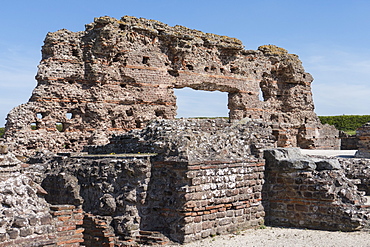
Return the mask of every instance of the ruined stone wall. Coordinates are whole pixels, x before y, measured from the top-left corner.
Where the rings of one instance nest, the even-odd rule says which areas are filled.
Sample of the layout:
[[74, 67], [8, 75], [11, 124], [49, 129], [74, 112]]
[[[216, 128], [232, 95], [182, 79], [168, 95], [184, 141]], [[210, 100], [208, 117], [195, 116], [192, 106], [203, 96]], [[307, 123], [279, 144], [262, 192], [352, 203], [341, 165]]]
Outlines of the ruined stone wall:
[[[49, 194], [46, 198], [50, 203], [65, 203], [81, 205], [87, 215], [84, 222], [85, 232], [85, 239], [89, 244], [94, 238], [99, 240], [94, 246], [104, 243], [133, 241], [137, 242], [148, 241], [148, 233], [158, 232], [163, 235], [159, 240], [165, 243], [166, 237], [175, 242], [188, 242], [215, 234], [222, 234], [259, 225], [263, 223], [262, 190], [264, 163], [260, 156], [262, 147], [274, 147], [274, 140], [270, 128], [261, 122], [242, 122], [231, 124], [222, 118], [212, 120], [164, 120], [151, 123], [147, 128], [116, 137], [109, 145], [90, 147], [91, 155], [61, 158], [57, 156], [45, 163], [47, 175], [42, 184]], [[102, 229], [96, 238], [93, 234], [98, 231], [93, 229]], [[105, 228], [98, 227], [100, 222], [104, 222]]]
[[358, 150], [356, 154], [356, 157], [363, 158], [369, 158], [370, 156], [370, 123], [367, 123], [365, 124], [356, 130], [356, 136], [358, 140]]
[[[50, 203], [72, 203], [76, 205], [81, 205], [86, 215], [83, 226], [87, 230], [84, 234], [85, 241], [93, 246], [101, 246], [101, 244], [116, 240], [126, 240], [131, 239], [138, 235], [142, 222], [142, 213], [145, 215], [146, 200], [148, 192], [148, 186], [151, 176], [151, 163], [148, 155], [134, 155], [137, 157], [110, 155], [105, 156], [71, 157], [65, 157], [61, 160], [57, 157], [47, 163], [48, 169], [47, 175], [41, 184], [49, 194], [46, 198]], [[103, 222], [106, 227], [99, 227], [99, 222]]]
[[[24, 154], [34, 154], [35, 150], [46, 149], [56, 152], [61, 151], [80, 151], [84, 145], [105, 145], [112, 134], [143, 127], [152, 119], [173, 119], [176, 114], [176, 100], [173, 89], [188, 87], [199, 90], [228, 92], [229, 120], [239, 120], [246, 117], [273, 123], [279, 146], [299, 146], [305, 148], [339, 148], [338, 133], [333, 127], [322, 126], [314, 112], [311, 89], [312, 76], [304, 71], [301, 62], [296, 55], [290, 54], [284, 49], [269, 45], [260, 47], [256, 50], [244, 50], [241, 42], [237, 39], [205, 33], [180, 26], [171, 27], [161, 22], [125, 16], [120, 20], [107, 17], [96, 18], [93, 23], [86, 25], [86, 31], [72, 32], [64, 29], [47, 35], [42, 50], [42, 58], [36, 78], [38, 82], [28, 103], [16, 107], [8, 114], [5, 136], [17, 152]], [[260, 90], [262, 93], [263, 101], [259, 100]]]
[[[27, 215], [18, 216], [14, 218], [14, 222], [11, 228], [8, 228], [6, 232], [2, 232], [0, 246], [3, 247], [31, 247], [35, 246], [62, 247], [78, 247], [84, 240], [83, 235], [84, 229], [81, 228], [83, 216], [82, 209], [77, 209], [72, 205], [56, 205], [49, 207], [45, 207], [46, 210], [50, 210], [50, 215], [43, 217], [40, 215], [33, 216]], [[18, 210], [26, 207], [24, 204], [22, 208], [19, 204], [16, 209]]]
[[347, 177], [344, 169], [337, 159], [325, 159], [311, 158], [302, 156], [298, 150], [294, 149], [265, 150], [266, 168], [266, 173], [264, 188], [264, 203], [266, 214], [266, 223], [270, 225], [329, 230], [334, 230], [351, 231], [363, 228], [369, 228], [370, 207], [365, 204], [366, 200], [364, 191], [360, 191], [356, 185], [354, 180]]
[[[82, 202], [82, 207], [85, 213], [85, 218], [83, 223], [85, 244], [89, 246], [100, 246], [104, 243], [126, 243], [132, 241], [140, 243], [148, 233], [158, 232], [163, 235], [155, 242], [170, 240], [183, 243], [201, 239], [212, 235], [229, 233], [263, 224], [264, 210], [262, 203], [262, 192], [264, 164], [263, 160], [255, 159], [229, 163], [205, 162], [193, 164], [182, 162], [161, 162], [157, 161], [152, 164], [148, 163], [146, 158], [118, 157], [113, 154], [111, 158], [104, 158], [97, 156], [93, 159], [91, 157], [67, 158], [62, 162], [54, 163], [53, 172], [48, 175], [42, 185], [50, 194], [48, 201], [53, 203], [69, 201]], [[61, 197], [60, 193], [52, 193], [57, 190], [62, 191], [68, 191], [73, 182], [79, 193], [69, 193], [75, 198]]]
[[[0, 183], [0, 199], [5, 206], [0, 211], [0, 234], [5, 246], [30, 246], [28, 240], [33, 240], [36, 246], [114, 246], [129, 246], [133, 244], [165, 244], [171, 241], [185, 243], [219, 234], [224, 234], [263, 224], [330, 230], [355, 230], [369, 228], [370, 211], [365, 196], [368, 192], [368, 161], [359, 158], [353, 162], [333, 159], [311, 158], [299, 154], [298, 149], [273, 149], [276, 144], [272, 128], [262, 121], [251, 121], [245, 119], [231, 123], [224, 119], [190, 120], [154, 120], [146, 128], [112, 137], [109, 144], [85, 147], [90, 153], [67, 153], [56, 155], [50, 152], [40, 152], [25, 164], [9, 152], [0, 156], [0, 169], [8, 173]], [[10, 171], [14, 173], [13, 177], [9, 176]]]
[[78, 227], [82, 222], [83, 216], [81, 208], [77, 208], [72, 205], [50, 205], [44, 198], [47, 193], [38, 182], [39, 174], [25, 172], [27, 165], [22, 163], [13, 155], [7, 152], [3, 153], [5, 149], [0, 152], [0, 176], [0, 247], [7, 247], [54, 246], [79, 246], [83, 241], [82, 229]]
[[354, 182], [360, 191], [366, 192], [366, 196], [370, 196], [370, 160], [367, 158], [356, 158], [354, 159], [340, 159], [340, 161], [343, 166], [344, 171], [346, 174], [346, 176]]
[[350, 135], [342, 131], [340, 131], [339, 135], [341, 142], [341, 150], [357, 150], [358, 148], [358, 137], [355, 135]]

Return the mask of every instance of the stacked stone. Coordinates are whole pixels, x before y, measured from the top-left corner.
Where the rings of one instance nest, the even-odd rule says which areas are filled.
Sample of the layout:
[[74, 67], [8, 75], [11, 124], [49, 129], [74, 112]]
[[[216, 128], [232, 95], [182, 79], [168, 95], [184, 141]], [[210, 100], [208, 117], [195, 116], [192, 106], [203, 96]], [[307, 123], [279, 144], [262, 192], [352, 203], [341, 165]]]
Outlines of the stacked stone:
[[51, 206], [41, 197], [46, 194], [41, 186], [35, 183], [28, 177], [22, 174], [12, 174], [14, 175], [7, 179], [2, 178], [0, 185], [1, 203], [3, 206], [0, 210], [0, 229], [1, 247], [10, 246], [24, 247], [33, 246], [63, 246], [74, 247], [79, 246], [83, 241], [82, 229], [77, 229], [77, 225], [81, 225], [83, 217], [82, 209], [75, 209], [75, 206], [70, 205], [56, 206]]
[[0, 246], [22, 246], [26, 247], [31, 246], [80, 246], [79, 243], [83, 241], [81, 230], [76, 230], [76, 224], [82, 224], [82, 210], [72, 210], [75, 206], [64, 206], [62, 212], [60, 207], [51, 207], [44, 198], [47, 193], [36, 181], [40, 177], [39, 173], [30, 170], [26, 172], [21, 168], [27, 167], [15, 155], [8, 151], [7, 145], [1, 143], [0, 148], [0, 203], [2, 206], [0, 209]]
[[370, 210], [363, 204], [367, 201], [364, 196], [365, 192], [359, 191], [351, 179], [347, 178], [337, 159], [313, 159], [302, 156], [298, 149], [275, 149], [275, 150], [265, 150], [266, 166], [266, 178], [264, 194], [266, 217], [266, 222], [271, 225], [304, 228], [331, 230], [351, 231], [369, 227], [369, 223]]
[[245, 119], [231, 123], [226, 119], [189, 119], [167, 120], [159, 120], [151, 122], [145, 129], [132, 131], [126, 134], [118, 135], [112, 138], [109, 144], [101, 146], [93, 146], [85, 147], [85, 150], [92, 154], [97, 153], [153, 153], [157, 154], [155, 160], [166, 161], [171, 161], [198, 162], [201, 160], [213, 160], [217, 161], [239, 160], [246, 158], [250, 156], [262, 157], [262, 149], [267, 148], [273, 148], [275, 144], [275, 139], [271, 132], [269, 125], [262, 121], [258, 121], [249, 119]]
[[86, 149], [92, 153], [156, 153], [152, 158], [151, 173], [151, 178], [148, 183], [146, 201], [144, 205], [136, 204], [140, 212], [140, 229], [147, 231], [159, 231], [165, 233], [174, 241], [181, 242], [187, 242], [217, 234], [224, 233], [255, 226], [262, 223], [264, 214], [262, 203], [262, 191], [264, 163], [261, 159], [261, 149], [274, 146], [274, 138], [271, 134], [271, 130], [264, 122], [245, 119], [231, 124], [226, 119], [181, 119], [179, 120], [162, 120], [152, 122], [147, 128], [115, 137], [109, 145], [101, 146], [92, 146]]
[[136, 236], [136, 242], [140, 244], [151, 246], [151, 245], [158, 246], [166, 245], [171, 242], [169, 240], [169, 239], [161, 233], [156, 231], [139, 231], [140, 235], [138, 236]]
[[51, 222], [52, 217], [49, 212], [49, 207], [47, 203], [40, 195], [44, 194], [46, 192], [40, 186], [36, 184], [28, 177], [22, 174], [16, 173], [18, 174], [13, 174], [8, 178], [2, 177], [0, 183], [0, 199], [3, 206], [0, 210], [1, 224], [0, 222], [1, 239], [3, 242], [15, 239], [43, 235], [54, 232], [55, 229]]
[[[139, 131], [133, 131], [128, 134], [116, 137], [111, 144], [104, 146], [91, 146], [88, 151], [94, 151], [94, 155], [71, 156], [63, 158], [55, 157], [44, 167], [52, 167], [42, 184], [49, 193], [47, 197], [49, 202], [58, 203], [83, 203], [83, 207], [88, 215], [84, 224], [86, 238], [90, 241], [96, 240], [100, 243], [111, 244], [113, 240], [110, 231], [115, 233], [114, 241], [154, 241], [156, 238], [142, 236], [141, 232], [160, 232], [178, 242], [186, 242], [216, 234], [226, 233], [261, 224], [263, 220], [262, 191], [264, 164], [260, 157], [262, 148], [273, 147], [274, 141], [270, 128], [260, 121], [245, 120], [231, 124], [226, 119], [198, 120], [186, 120], [162, 120], [151, 123], [149, 127]], [[131, 154], [117, 154], [127, 151]], [[158, 242], [164, 242], [159, 237]], [[105, 153], [98, 155], [99, 151]]]
[[343, 166], [344, 172], [345, 172], [347, 177], [353, 181], [357, 186], [360, 191], [364, 191], [366, 194], [366, 196], [370, 196], [370, 159], [366, 158], [359, 159], [357, 158], [355, 159], [340, 159], [340, 161]]
[[6, 177], [12, 172], [19, 172], [21, 167], [22, 162], [11, 152], [9, 152], [9, 148], [7, 144], [0, 140], [0, 176], [4, 176]]
[[91, 156], [87, 155], [64, 157], [64, 159], [57, 157], [49, 161], [49, 165], [54, 167], [45, 178], [42, 184], [45, 189], [49, 194], [47, 198], [49, 202], [58, 203], [69, 203], [77, 205], [82, 205], [86, 214], [86, 218], [84, 222], [85, 234], [87, 245], [95, 242], [108, 245], [117, 240], [121, 240], [130, 239], [137, 235], [140, 229], [141, 221], [141, 211], [146, 202], [147, 191], [151, 175], [151, 168], [150, 159], [151, 155], [139, 154], [123, 155], [106, 154]]

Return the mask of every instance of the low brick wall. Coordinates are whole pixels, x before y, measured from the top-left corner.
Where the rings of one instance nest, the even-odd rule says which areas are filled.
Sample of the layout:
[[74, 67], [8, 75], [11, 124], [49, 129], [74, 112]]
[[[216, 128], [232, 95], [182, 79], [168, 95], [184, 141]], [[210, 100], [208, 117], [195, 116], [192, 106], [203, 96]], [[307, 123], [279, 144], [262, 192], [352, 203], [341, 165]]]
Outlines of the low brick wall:
[[331, 230], [353, 231], [364, 227], [368, 227], [369, 223], [368, 218], [370, 212], [364, 203], [366, 200], [364, 197], [365, 192], [359, 191], [356, 186], [350, 179], [346, 177], [343, 169], [337, 160], [312, 159], [297, 155], [296, 151], [286, 149], [265, 150], [266, 164], [266, 181], [264, 185], [264, 198], [266, 214], [266, 223], [270, 225], [304, 228]]
[[210, 164], [203, 164], [189, 165], [187, 175], [190, 180], [186, 188], [185, 201], [183, 213], [184, 217], [184, 237], [183, 242], [189, 242], [211, 236], [221, 234], [229, 233], [263, 224], [263, 219], [265, 214], [262, 204], [262, 191], [264, 175], [264, 162], [258, 159], [249, 161], [232, 163]]

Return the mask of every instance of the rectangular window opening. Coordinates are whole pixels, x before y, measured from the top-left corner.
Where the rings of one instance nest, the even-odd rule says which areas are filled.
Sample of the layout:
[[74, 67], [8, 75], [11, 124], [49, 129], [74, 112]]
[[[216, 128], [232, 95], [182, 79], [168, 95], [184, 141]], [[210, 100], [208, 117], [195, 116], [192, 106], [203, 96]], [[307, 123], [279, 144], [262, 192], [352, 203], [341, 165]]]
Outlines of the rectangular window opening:
[[216, 91], [211, 91], [195, 90], [187, 87], [180, 89], [174, 89], [175, 94], [177, 98], [177, 118], [207, 118], [228, 117], [229, 113], [228, 104], [228, 93], [224, 92]]

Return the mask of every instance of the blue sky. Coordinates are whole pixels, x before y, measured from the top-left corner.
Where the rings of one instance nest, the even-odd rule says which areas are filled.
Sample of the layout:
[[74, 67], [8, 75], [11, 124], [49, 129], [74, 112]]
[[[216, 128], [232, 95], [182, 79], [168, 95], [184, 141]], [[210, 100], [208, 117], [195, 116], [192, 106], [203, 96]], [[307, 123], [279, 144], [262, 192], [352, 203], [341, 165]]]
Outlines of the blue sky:
[[[6, 115], [13, 107], [27, 102], [36, 84], [34, 78], [41, 55], [40, 50], [47, 32], [52, 32], [64, 28], [74, 31], [84, 31], [84, 25], [92, 22], [93, 18], [106, 15], [117, 18], [126, 15], [158, 20], [170, 25], [181, 25], [207, 32], [235, 37], [242, 41], [246, 49], [257, 49], [259, 45], [273, 44], [284, 48], [300, 57], [307, 72], [311, 73], [315, 79], [312, 85], [317, 115], [370, 114], [370, 31], [370, 1], [364, 0], [275, 0], [230, 0], [226, 1], [216, 0], [189, 0], [185, 1], [169, 0], [146, 0], [140, 1], [114, 0], [96, 1], [63, 0], [2, 1], [0, 20], [2, 24], [0, 35], [0, 126], [4, 126]], [[210, 98], [199, 94], [190, 95], [186, 92], [176, 92], [179, 98], [179, 110], [181, 116], [195, 115], [227, 115], [226, 95], [221, 93], [209, 93]], [[206, 105], [210, 107], [202, 111], [200, 105]]]

